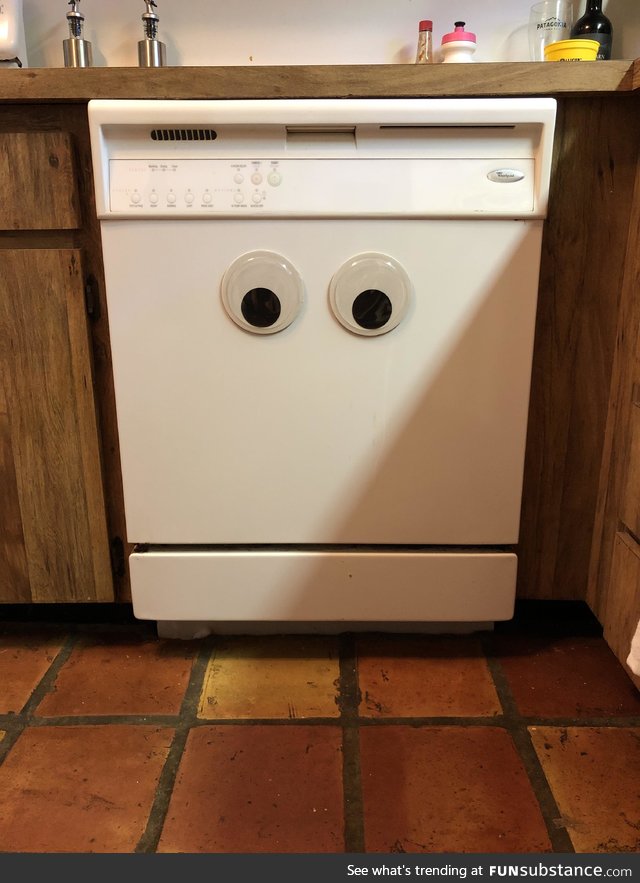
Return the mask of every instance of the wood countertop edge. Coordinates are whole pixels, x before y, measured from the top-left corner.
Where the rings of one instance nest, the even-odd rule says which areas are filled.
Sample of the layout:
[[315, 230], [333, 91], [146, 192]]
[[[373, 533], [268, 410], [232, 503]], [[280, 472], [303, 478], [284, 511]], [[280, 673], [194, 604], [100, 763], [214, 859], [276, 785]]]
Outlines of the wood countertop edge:
[[355, 65], [175, 67], [144, 69], [135, 67], [74, 69], [50, 68], [0, 69], [0, 103], [83, 103], [93, 98], [134, 99], [138, 98], [177, 99], [400, 97], [566, 96], [610, 93], [627, 94], [640, 91], [640, 59], [577, 64], [513, 62], [435, 65]]

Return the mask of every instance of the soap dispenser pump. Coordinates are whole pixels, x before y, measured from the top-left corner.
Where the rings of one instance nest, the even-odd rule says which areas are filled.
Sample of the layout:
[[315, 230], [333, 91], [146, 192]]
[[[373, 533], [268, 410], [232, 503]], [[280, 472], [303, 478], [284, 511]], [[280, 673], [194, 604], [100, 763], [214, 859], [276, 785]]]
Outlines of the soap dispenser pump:
[[157, 39], [159, 20], [159, 16], [154, 10], [157, 6], [155, 0], [144, 0], [146, 8], [145, 12], [142, 16], [142, 20], [144, 28], [145, 38], [138, 43], [138, 48], [139, 66], [144, 67], [160, 67], [166, 65], [166, 45]]
[[92, 48], [91, 43], [83, 38], [84, 17], [78, 8], [80, 0], [69, 0], [68, 5], [72, 7], [66, 16], [69, 28], [69, 37], [63, 41], [63, 51], [65, 67], [83, 68], [92, 66]]

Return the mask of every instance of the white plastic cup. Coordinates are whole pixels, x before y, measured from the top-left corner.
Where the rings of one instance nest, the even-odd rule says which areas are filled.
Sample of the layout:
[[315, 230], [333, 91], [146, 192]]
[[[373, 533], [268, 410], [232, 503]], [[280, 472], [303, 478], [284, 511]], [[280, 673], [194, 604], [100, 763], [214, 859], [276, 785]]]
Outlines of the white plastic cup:
[[532, 61], [545, 61], [544, 50], [547, 44], [570, 39], [573, 13], [573, 8], [571, 0], [543, 0], [531, 6], [529, 22], [529, 36], [530, 56]]

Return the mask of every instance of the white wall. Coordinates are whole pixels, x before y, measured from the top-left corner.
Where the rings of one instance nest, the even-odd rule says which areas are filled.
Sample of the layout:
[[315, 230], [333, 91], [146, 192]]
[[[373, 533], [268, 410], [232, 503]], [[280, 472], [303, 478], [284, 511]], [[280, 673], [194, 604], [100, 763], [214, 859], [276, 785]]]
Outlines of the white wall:
[[[442, 34], [453, 29], [453, 20], [464, 20], [478, 38], [477, 61], [529, 60], [526, 27], [531, 0], [345, 0], [172, 0], [157, 0], [160, 19], [160, 37], [167, 46], [167, 63], [173, 65], [237, 65], [310, 64], [409, 63], [414, 62], [418, 20], [430, 17], [434, 22], [434, 43], [438, 47]], [[80, 8], [85, 16], [85, 38], [93, 43], [94, 66], [137, 66], [137, 43], [142, 37], [141, 16], [145, 9], [144, 0], [81, 0]], [[68, 8], [65, 0], [23, 0], [28, 62], [31, 67], [63, 67], [62, 41], [67, 35], [66, 15]], [[614, 24], [614, 58], [640, 57], [640, 0], [604, 0], [604, 8]], [[578, 15], [584, 7], [584, 0], [574, 0]]]

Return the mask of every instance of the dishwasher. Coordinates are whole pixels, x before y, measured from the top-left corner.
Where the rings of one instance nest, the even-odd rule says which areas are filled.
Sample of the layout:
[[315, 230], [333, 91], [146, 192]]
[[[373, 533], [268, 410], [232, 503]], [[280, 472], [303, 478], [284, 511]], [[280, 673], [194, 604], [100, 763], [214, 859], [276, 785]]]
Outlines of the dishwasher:
[[547, 207], [556, 104], [549, 98], [497, 99], [97, 100], [88, 103], [97, 206], [101, 230], [123, 481], [134, 615], [185, 634], [250, 629], [437, 628], [437, 624], [490, 623], [513, 616], [523, 469], [542, 233]]

